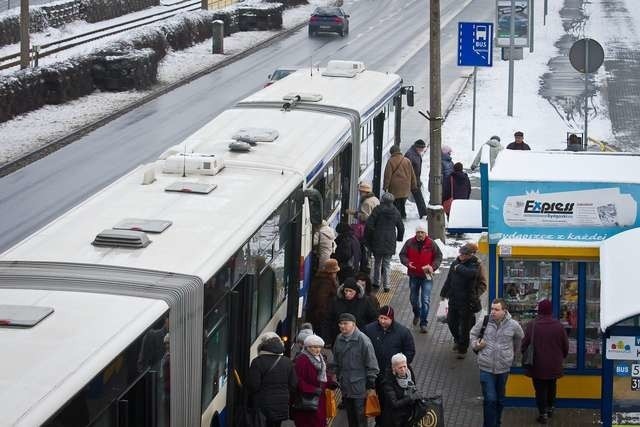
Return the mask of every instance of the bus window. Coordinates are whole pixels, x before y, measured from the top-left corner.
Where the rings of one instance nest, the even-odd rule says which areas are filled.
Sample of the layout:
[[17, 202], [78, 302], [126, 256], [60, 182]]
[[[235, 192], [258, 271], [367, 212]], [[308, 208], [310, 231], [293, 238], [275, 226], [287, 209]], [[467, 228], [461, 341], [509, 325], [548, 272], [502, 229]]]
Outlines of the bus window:
[[114, 359], [83, 388], [65, 404], [60, 411], [43, 425], [47, 427], [72, 426], [117, 426], [119, 422], [129, 422], [129, 425], [165, 427], [169, 425], [170, 413], [169, 351], [168, 318], [168, 311]]
[[267, 325], [273, 313], [273, 298], [276, 281], [276, 275], [270, 265], [265, 265], [264, 260], [261, 256], [256, 259], [258, 277], [257, 319], [257, 328], [259, 332]]
[[204, 335], [202, 379], [202, 410], [203, 412], [227, 380], [228, 370], [228, 361], [229, 319], [227, 309], [227, 300], [225, 299], [207, 314], [204, 320], [204, 327], [203, 331]]

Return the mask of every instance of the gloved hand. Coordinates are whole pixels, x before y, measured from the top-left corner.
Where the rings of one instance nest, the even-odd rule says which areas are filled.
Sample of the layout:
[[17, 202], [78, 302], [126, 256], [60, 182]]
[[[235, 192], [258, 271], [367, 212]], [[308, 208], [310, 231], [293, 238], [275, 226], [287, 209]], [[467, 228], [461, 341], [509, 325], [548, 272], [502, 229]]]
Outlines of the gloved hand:
[[419, 398], [416, 388], [412, 387], [408, 387], [405, 392], [405, 396], [410, 398], [411, 400], [415, 400]]
[[366, 387], [369, 390], [375, 389], [375, 380], [373, 379], [367, 378]]

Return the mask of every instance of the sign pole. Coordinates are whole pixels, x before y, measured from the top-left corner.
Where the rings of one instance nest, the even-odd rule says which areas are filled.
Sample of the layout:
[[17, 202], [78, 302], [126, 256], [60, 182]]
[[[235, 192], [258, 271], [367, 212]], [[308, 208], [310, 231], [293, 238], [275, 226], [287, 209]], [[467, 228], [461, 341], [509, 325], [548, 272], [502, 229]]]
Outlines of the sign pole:
[[548, 0], [544, 0], [544, 8], [543, 21], [543, 25], [547, 26], [546, 25], [546, 17], [548, 13]]
[[584, 69], [585, 85], [584, 111], [584, 134], [583, 147], [585, 151], [588, 144], [588, 78], [589, 56], [589, 39], [585, 39], [585, 65]]
[[534, 13], [534, 4], [535, 0], [530, 0], [530, 4], [531, 8], [529, 11], [530, 21], [530, 53], [534, 53], [534, 18], [535, 20]]
[[473, 104], [472, 111], [473, 109], [472, 118], [472, 151], [475, 151], [475, 137], [476, 131], [475, 133], [476, 125], [476, 96], [477, 92], [476, 88], [477, 74], [477, 68], [478, 67], [474, 66], [473, 71]]
[[508, 87], [508, 109], [507, 113], [511, 118], [513, 115], [513, 102], [514, 68], [514, 44], [515, 22], [515, 0], [511, 0], [510, 30], [509, 49], [509, 64]]
[[492, 67], [493, 61], [492, 53], [493, 49], [494, 31], [494, 27], [493, 23], [479, 22], [458, 22], [458, 66], [473, 66], [473, 92], [472, 115], [472, 150], [475, 151], [476, 124], [477, 98], [477, 67]]

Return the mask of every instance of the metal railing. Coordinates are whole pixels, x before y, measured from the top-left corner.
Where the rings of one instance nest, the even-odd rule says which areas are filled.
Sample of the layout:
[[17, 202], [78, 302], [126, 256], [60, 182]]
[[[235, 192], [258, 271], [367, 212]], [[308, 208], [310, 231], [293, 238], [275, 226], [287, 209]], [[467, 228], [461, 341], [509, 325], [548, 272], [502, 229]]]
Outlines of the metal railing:
[[[32, 60], [37, 64], [38, 59], [47, 56], [99, 39], [124, 32], [141, 27], [170, 18], [186, 11], [191, 11], [198, 10], [201, 4], [199, 0], [185, 0], [182, 4], [167, 10], [105, 27], [66, 38], [43, 44], [32, 46]], [[0, 70], [18, 66], [20, 65], [20, 60], [15, 58], [20, 58], [20, 51], [0, 58]]]
[[230, 6], [238, 2], [236, 1], [238, 0], [208, 0], [207, 4], [208, 6], [208, 10], [215, 10]]

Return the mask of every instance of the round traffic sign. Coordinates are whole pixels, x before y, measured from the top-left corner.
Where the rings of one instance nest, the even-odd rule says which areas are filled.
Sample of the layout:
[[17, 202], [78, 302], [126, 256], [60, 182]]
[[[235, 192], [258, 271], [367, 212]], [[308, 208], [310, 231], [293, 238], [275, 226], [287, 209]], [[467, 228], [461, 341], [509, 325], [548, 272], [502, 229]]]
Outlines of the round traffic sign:
[[[571, 65], [580, 73], [593, 73], [602, 65], [604, 58], [604, 51], [601, 45], [596, 40], [586, 38], [588, 39], [581, 39], [575, 42], [570, 49], [569, 56]], [[585, 62], [587, 62], [586, 71], [585, 70]]]

